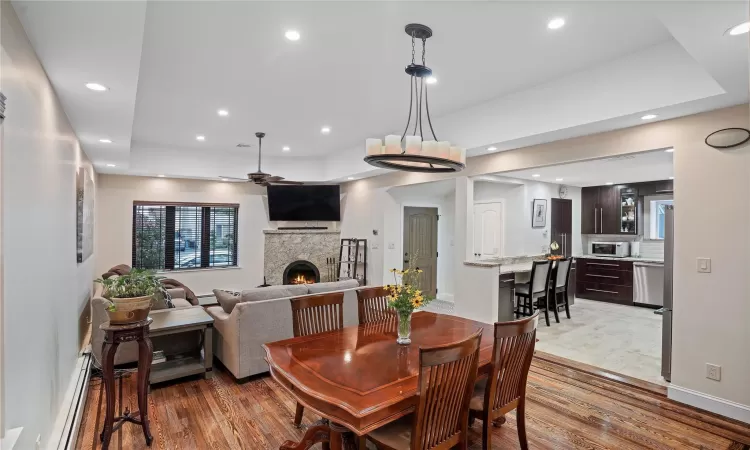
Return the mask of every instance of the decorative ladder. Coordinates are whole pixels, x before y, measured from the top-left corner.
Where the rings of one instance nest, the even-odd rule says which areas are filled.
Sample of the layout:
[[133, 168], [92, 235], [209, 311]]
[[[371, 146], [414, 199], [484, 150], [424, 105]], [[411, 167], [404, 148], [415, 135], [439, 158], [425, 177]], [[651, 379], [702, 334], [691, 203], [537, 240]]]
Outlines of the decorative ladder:
[[[340, 252], [338, 264], [338, 274], [339, 280], [355, 279], [359, 281], [362, 286], [367, 285], [367, 239], [349, 238], [343, 238], [341, 242]], [[362, 278], [357, 277], [361, 274]]]

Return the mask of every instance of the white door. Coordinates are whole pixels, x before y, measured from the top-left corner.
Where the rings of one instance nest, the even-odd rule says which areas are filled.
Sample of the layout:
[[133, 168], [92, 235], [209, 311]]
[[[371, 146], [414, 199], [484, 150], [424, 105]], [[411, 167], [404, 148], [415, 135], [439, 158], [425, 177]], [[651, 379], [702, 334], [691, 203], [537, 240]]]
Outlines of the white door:
[[478, 203], [474, 205], [474, 256], [480, 259], [498, 257], [502, 256], [503, 225], [502, 214], [502, 203], [497, 202], [493, 203]]

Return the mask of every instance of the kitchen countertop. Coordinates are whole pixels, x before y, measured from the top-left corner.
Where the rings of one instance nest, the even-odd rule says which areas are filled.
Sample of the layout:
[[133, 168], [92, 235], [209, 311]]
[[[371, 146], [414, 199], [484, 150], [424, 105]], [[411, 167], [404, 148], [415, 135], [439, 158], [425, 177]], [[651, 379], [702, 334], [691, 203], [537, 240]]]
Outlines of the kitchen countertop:
[[638, 257], [612, 257], [593, 255], [578, 255], [573, 258], [596, 259], [616, 261], [640, 262], [649, 263], [658, 263], [663, 264], [665, 260], [661, 259], [650, 258]]

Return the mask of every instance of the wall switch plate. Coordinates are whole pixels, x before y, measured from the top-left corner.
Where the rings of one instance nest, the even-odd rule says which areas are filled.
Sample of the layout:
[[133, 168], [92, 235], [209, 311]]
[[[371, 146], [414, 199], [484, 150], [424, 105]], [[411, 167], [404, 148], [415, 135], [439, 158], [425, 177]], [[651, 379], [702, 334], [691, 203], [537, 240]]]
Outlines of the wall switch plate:
[[711, 273], [711, 259], [709, 258], [700, 257], [698, 258], [697, 259], [697, 272], [700, 273]]
[[393, 250], [395, 249], [395, 243], [391, 242], [388, 245], [388, 249]]
[[711, 379], [716, 381], [720, 381], [721, 379], [721, 366], [708, 363], [706, 363], [706, 378]]
[[371, 245], [371, 249], [373, 249], [374, 250], [379, 248], [378, 244], [377, 242], [373, 242]]

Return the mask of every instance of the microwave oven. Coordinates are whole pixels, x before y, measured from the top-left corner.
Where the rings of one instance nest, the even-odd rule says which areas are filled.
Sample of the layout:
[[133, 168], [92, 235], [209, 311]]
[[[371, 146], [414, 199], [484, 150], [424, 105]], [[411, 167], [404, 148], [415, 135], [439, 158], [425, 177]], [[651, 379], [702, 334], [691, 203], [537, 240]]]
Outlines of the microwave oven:
[[590, 242], [590, 254], [598, 256], [619, 257], [626, 257], [630, 256], [630, 242]]

